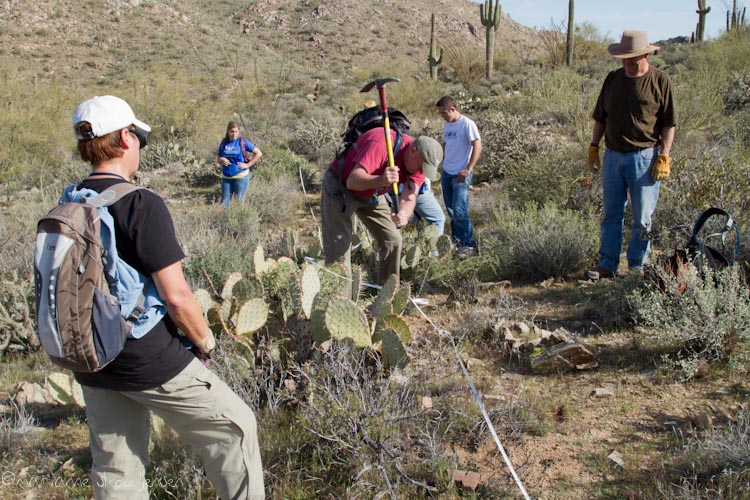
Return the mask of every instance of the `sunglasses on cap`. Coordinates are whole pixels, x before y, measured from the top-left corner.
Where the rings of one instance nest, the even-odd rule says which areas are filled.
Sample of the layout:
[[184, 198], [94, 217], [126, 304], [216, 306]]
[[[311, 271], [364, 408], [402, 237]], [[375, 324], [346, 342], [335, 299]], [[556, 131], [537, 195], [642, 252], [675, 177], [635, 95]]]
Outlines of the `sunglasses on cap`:
[[140, 129], [136, 128], [130, 129], [129, 127], [128, 131], [136, 136], [139, 142], [139, 149], [143, 149], [147, 144], [148, 132], [144, 131]]

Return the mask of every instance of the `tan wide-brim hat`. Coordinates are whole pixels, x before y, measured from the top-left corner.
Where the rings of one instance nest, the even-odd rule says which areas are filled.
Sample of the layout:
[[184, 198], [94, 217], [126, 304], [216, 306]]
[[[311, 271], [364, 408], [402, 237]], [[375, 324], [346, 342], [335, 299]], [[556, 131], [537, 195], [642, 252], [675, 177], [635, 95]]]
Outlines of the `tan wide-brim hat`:
[[648, 43], [647, 31], [643, 30], [624, 30], [621, 39], [619, 43], [609, 44], [608, 51], [611, 56], [618, 58], [630, 58], [658, 51], [659, 47]]

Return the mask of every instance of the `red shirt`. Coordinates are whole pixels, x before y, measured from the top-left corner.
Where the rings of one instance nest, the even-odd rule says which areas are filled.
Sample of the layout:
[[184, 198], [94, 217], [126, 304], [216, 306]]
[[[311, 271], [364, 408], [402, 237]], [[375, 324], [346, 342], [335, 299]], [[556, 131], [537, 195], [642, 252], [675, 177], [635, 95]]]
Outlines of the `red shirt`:
[[[341, 177], [344, 185], [356, 166], [361, 166], [370, 175], [381, 175], [388, 166], [388, 159], [385, 141], [384, 127], [377, 127], [364, 133], [357, 139], [356, 144], [349, 149], [345, 158], [343, 171]], [[406, 149], [413, 140], [410, 136], [402, 133], [402, 143], [400, 149], [395, 155], [394, 160], [395, 165], [399, 167], [400, 183], [405, 184], [408, 180], [414, 182], [419, 188], [426, 179], [421, 171], [410, 175], [405, 166], [404, 159]], [[375, 189], [363, 191], [351, 191], [353, 195], [362, 200], [367, 200], [375, 195]], [[385, 185], [377, 190], [377, 196], [383, 195], [391, 189], [391, 185]], [[395, 147], [396, 131], [390, 130], [392, 143]], [[336, 159], [331, 166], [337, 170]]]

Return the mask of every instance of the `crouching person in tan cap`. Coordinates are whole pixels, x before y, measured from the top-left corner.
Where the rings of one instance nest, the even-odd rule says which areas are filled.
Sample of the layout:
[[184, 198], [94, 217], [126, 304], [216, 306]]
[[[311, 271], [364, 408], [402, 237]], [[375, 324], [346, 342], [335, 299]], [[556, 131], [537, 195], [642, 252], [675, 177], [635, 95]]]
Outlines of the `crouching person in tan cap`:
[[[321, 201], [323, 244], [326, 263], [342, 262], [350, 272], [351, 268], [352, 217], [356, 214], [377, 242], [379, 253], [378, 283], [382, 285], [392, 273], [399, 278], [402, 242], [399, 230], [409, 222], [413, 214], [419, 189], [426, 178], [434, 180], [443, 157], [442, 146], [435, 140], [426, 136], [415, 138], [403, 134], [398, 141], [396, 130], [390, 130], [396, 168], [389, 168], [384, 127], [377, 127], [363, 133], [342, 157], [332, 162], [324, 177]], [[392, 190], [393, 183], [399, 183], [402, 187], [399, 199], [399, 212], [392, 214], [384, 195]]]
[[[264, 483], [254, 412], [221, 379], [206, 367], [215, 346], [215, 340], [183, 275], [181, 261], [185, 256], [177, 241], [172, 219], [162, 199], [150, 190], [138, 189], [125, 195], [109, 207], [114, 223], [118, 256], [144, 276], [146, 285], [158, 297], [134, 324], [119, 355], [99, 371], [92, 373], [75, 372], [75, 378], [82, 386], [90, 435], [93, 490], [96, 499], [148, 500], [150, 487], [145, 478], [145, 468], [148, 462], [150, 413], [156, 414], [185, 441], [200, 458], [207, 476], [221, 499], [264, 499]], [[101, 193], [119, 183], [128, 183], [138, 170], [140, 150], [146, 145], [149, 126], [136, 118], [130, 106], [123, 100], [113, 96], [99, 96], [83, 102], [74, 112], [73, 127], [82, 159], [92, 165], [92, 172], [77, 186]], [[190, 351], [179, 341], [178, 328], [192, 344]]]
[[669, 76], [649, 64], [648, 55], [658, 50], [657, 46], [649, 44], [646, 31], [625, 30], [619, 43], [611, 44], [608, 48], [609, 53], [622, 61], [622, 68], [609, 73], [604, 82], [593, 113], [594, 124], [591, 144], [588, 149], [588, 167], [600, 166], [599, 151], [600, 140], [604, 136], [606, 144], [602, 173], [603, 195], [603, 213], [598, 267], [584, 272], [584, 277], [592, 280], [616, 276], [623, 237], [624, 211], [629, 196], [631, 202], [633, 217], [633, 227], [627, 250], [627, 262], [630, 272], [642, 272], [650, 245], [651, 219], [658, 201], [660, 182], [669, 177], [671, 160], [670, 153], [674, 137], [677, 117], [672, 87]]

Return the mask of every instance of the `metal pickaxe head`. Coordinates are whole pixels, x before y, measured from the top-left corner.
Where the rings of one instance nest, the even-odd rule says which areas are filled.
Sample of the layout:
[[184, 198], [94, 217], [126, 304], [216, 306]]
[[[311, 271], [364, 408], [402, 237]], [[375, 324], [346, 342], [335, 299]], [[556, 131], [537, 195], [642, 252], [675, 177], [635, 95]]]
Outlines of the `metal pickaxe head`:
[[370, 82], [361, 89], [360, 92], [363, 93], [369, 92], [372, 88], [376, 87], [380, 89], [384, 88], [387, 83], [392, 82], [400, 82], [400, 79], [396, 78], [380, 78]]

